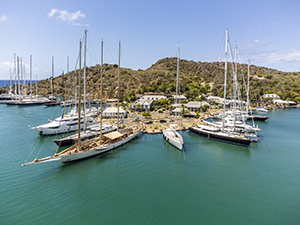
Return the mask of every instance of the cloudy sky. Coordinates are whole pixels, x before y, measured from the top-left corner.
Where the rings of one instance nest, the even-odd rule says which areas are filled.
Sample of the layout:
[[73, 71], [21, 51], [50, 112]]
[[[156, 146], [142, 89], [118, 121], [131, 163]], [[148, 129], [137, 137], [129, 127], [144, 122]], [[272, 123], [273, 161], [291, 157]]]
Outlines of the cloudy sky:
[[69, 57], [69, 64], [70, 70], [74, 70], [78, 54], [79, 40], [83, 38], [84, 30], [88, 29], [87, 48], [87, 66], [94, 65], [100, 62], [100, 42], [102, 37], [104, 41], [104, 63], [118, 63], [118, 43], [121, 39], [121, 66], [134, 69], [147, 69], [158, 60], [165, 57], [176, 57], [177, 43], [180, 42], [182, 59], [211, 62], [212, 61], [224, 61], [224, 47], [225, 29], [229, 31], [230, 42], [233, 50], [235, 41], [238, 47], [239, 62], [246, 63], [249, 59], [252, 64], [276, 69], [287, 72], [300, 71], [300, 43], [299, 39], [300, 27], [300, 0], [294, 0], [258, 0], [247, 1], [227, 0], [204, 1], [196, 0], [154, 0], [148, 1], [126, 0], [96, 0], [74, 1], [54, 0], [49, 1], [23, 0], [12, 0], [8, 1], [0, 0], [0, 79], [9, 79], [9, 68], [13, 70], [14, 54], [22, 58], [27, 78], [29, 77], [30, 54], [33, 59], [33, 77], [37, 76], [39, 80], [50, 77], [52, 70], [52, 55], [54, 59], [54, 77], [67, 71], [67, 57]]

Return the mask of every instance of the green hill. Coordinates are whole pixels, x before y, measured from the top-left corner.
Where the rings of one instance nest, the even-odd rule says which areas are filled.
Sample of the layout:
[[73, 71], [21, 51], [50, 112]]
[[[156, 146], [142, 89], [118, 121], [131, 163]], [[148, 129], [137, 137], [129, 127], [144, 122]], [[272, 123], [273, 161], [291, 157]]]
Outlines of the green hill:
[[[148, 92], [171, 94], [175, 94], [175, 81], [177, 69], [177, 58], [165, 58], [159, 60], [149, 68], [145, 70], [133, 70], [126, 68], [120, 68], [120, 99], [127, 101], [134, 101], [138, 95]], [[180, 62], [180, 92], [186, 96], [189, 100], [197, 100], [198, 94], [204, 94], [211, 93], [212, 95], [223, 96], [224, 70], [224, 62], [196, 62], [181, 59]], [[285, 100], [292, 100], [300, 102], [300, 72], [294, 73], [283, 72], [276, 70], [250, 65], [250, 97], [252, 101], [258, 101], [263, 93], [275, 93]], [[103, 64], [103, 89], [105, 98], [114, 98], [117, 90], [117, 81], [118, 65]], [[101, 67], [98, 65], [87, 68], [86, 81], [87, 92], [94, 96], [94, 98], [99, 98], [100, 71]], [[66, 74], [54, 78], [54, 94], [58, 96], [63, 96], [68, 79]], [[238, 78], [242, 95], [245, 97], [245, 85], [242, 81], [247, 79], [248, 64], [238, 64]], [[50, 79], [46, 79], [38, 82], [38, 92], [42, 95], [51, 95], [50, 83]], [[232, 92], [233, 64], [228, 63], [227, 97]], [[74, 95], [74, 70], [68, 74], [70, 85], [71, 95]]]

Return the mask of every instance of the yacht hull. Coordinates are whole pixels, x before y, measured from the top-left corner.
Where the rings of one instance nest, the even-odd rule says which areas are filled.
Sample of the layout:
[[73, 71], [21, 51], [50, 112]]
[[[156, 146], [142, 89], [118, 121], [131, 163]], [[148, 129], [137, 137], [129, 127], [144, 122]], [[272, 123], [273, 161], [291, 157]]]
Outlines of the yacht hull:
[[[54, 135], [58, 134], [71, 132], [73, 131], [77, 131], [78, 129], [78, 123], [74, 124], [71, 123], [67, 124], [62, 124], [52, 127], [47, 126], [40, 125], [42, 126], [33, 127], [32, 130], [33, 130], [38, 134], [42, 136], [47, 135]], [[92, 122], [87, 122], [87, 127], [95, 123]], [[83, 129], [83, 121], [81, 124], [81, 128]]]
[[222, 133], [218, 132], [212, 132], [208, 131], [198, 128], [194, 127], [190, 127], [189, 130], [201, 136], [206, 137], [210, 139], [222, 142], [236, 145], [240, 146], [247, 147], [249, 146], [251, 142], [249, 139], [243, 138], [232, 137], [227, 135], [223, 135]]
[[60, 157], [61, 158], [56, 161], [60, 162], [65, 163], [79, 160], [95, 156], [100, 154], [105, 153], [112, 150], [117, 148], [129, 142], [139, 135], [142, 132], [138, 132], [120, 141], [106, 146], [102, 148], [95, 148], [95, 149], [84, 152], [80, 152], [76, 154], [68, 155], [64, 155]]
[[174, 139], [170, 137], [169, 138], [165, 131], [164, 129], [163, 132], [163, 136], [164, 140], [165, 140], [172, 145], [178, 149], [182, 151], [183, 147], [183, 141], [177, 140], [179, 139]]

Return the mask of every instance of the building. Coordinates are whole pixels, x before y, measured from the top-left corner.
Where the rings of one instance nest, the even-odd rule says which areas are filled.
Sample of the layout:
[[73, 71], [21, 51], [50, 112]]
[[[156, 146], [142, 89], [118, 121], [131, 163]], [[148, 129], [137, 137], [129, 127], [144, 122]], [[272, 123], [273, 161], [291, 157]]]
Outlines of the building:
[[[104, 117], [102, 118], [107, 118], [108, 120], [108, 118], [112, 119], [113, 118], [117, 118], [117, 107], [107, 107], [103, 112], [102, 116]], [[127, 116], [126, 111], [120, 107], [119, 108], [119, 118], [126, 118]]]
[[[143, 98], [136, 100], [133, 104], [132, 102], [131, 108], [139, 111], [150, 111], [153, 104], [154, 100], [150, 99], [141, 99]], [[136, 107], [139, 105], [141, 107]]]
[[167, 99], [168, 98], [164, 95], [160, 94], [147, 94], [143, 96], [139, 99], [150, 99], [154, 101], [159, 100], [165, 98], [163, 99]]
[[185, 106], [191, 113], [192, 114], [196, 113], [197, 110], [201, 111], [201, 109], [199, 109], [205, 105], [209, 106], [210, 105], [206, 102], [205, 101], [201, 102], [195, 101], [190, 101], [192, 102], [188, 102], [187, 104], [184, 104]]
[[175, 102], [176, 99], [176, 97], [178, 102], [182, 100], [187, 100], [187, 99], [184, 95], [180, 95], [176, 96], [178, 95], [174, 95], [173, 94], [172, 99], [174, 99]]
[[276, 99], [282, 99], [276, 94], [265, 94], [264, 93], [263, 98], [271, 98], [275, 100]]
[[[168, 98], [164, 95], [158, 94], [148, 94], [144, 95], [139, 99], [132, 103], [131, 108], [135, 110], [142, 111], [150, 111], [154, 101], [162, 99], [166, 99]], [[141, 107], [136, 107], [139, 105]]]
[[293, 106], [297, 105], [297, 103], [293, 101], [290, 101], [278, 99], [274, 99], [273, 101], [276, 105], [289, 106]]

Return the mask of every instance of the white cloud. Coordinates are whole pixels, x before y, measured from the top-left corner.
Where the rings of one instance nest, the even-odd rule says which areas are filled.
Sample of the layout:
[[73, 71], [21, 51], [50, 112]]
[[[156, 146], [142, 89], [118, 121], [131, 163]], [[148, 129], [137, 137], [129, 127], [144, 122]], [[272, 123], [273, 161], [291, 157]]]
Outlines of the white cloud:
[[[14, 63], [12, 62], [7, 61], [5, 62], [0, 62], [0, 79], [10, 79], [9, 70], [11, 70], [12, 77], [14, 80]], [[24, 66], [25, 68], [25, 75], [27, 80], [30, 79], [30, 67], [27, 63], [23, 62], [22, 61], [23, 76], [24, 74]], [[39, 70], [38, 69], [33, 67], [32, 69], [32, 73], [35, 74], [39, 72]], [[20, 70], [20, 77], [21, 75], [21, 68], [19, 68]], [[17, 70], [17, 68], [15, 69]], [[17, 71], [15, 72], [17, 73]], [[34, 77], [33, 79], [35, 79]]]
[[50, 12], [48, 13], [48, 17], [54, 17], [52, 16], [57, 15], [57, 17], [56, 18], [64, 22], [66, 22], [72, 25], [81, 26], [90, 26], [87, 24], [83, 24], [77, 23], [75, 22], [79, 19], [84, 19], [86, 15], [79, 10], [76, 12], [75, 13], [69, 12], [66, 10], [60, 10], [52, 8]]
[[262, 57], [263, 57], [266, 62], [267, 63], [271, 64], [282, 63], [292, 63], [296, 62], [299, 63], [300, 61], [300, 50], [292, 49], [285, 49], [287, 50], [276, 51], [264, 54], [259, 55]]
[[6, 21], [8, 17], [3, 14], [1, 18], [0, 16], [0, 22]]
[[248, 49], [244, 49], [244, 50], [239, 53], [241, 53], [242, 61], [246, 62], [249, 58], [254, 65], [260, 66], [265, 66], [267, 67], [276, 69], [287, 72], [290, 71], [299, 71], [300, 69], [300, 49], [277, 49], [273, 47], [275, 46], [270, 44], [268, 45], [262, 45], [252, 46]]
[[59, 10], [52, 8], [50, 13], [48, 13], [48, 17], [51, 17]]

